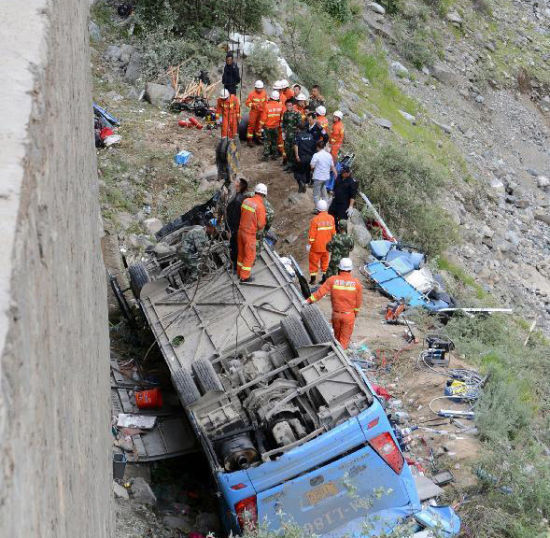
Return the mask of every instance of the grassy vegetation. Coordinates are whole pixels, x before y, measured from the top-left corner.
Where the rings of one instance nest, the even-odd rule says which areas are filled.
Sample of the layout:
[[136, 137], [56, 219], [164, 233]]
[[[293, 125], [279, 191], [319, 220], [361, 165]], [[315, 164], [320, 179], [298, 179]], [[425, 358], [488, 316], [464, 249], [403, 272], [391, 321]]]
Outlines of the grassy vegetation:
[[444, 271], [458, 283], [470, 289], [474, 294], [476, 299], [480, 300], [488, 298], [488, 295], [483, 288], [472, 276], [467, 274], [465, 270], [461, 267], [456, 265], [448, 260], [445, 256], [438, 256], [436, 259], [436, 263], [437, 269]]

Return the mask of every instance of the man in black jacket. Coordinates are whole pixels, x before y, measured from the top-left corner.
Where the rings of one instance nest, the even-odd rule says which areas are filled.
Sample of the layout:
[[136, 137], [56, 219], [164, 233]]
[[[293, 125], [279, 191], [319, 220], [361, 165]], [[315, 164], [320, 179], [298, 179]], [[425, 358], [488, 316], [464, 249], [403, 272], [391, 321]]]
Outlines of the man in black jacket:
[[335, 219], [337, 232], [339, 229], [339, 221], [342, 219], [348, 219], [352, 214], [356, 196], [358, 191], [358, 182], [351, 176], [351, 171], [348, 165], [343, 165], [340, 173], [336, 179], [333, 188], [333, 198], [329, 208], [329, 212]]
[[310, 163], [312, 158], [316, 151], [316, 144], [322, 139], [326, 145], [328, 138], [328, 133], [316, 123], [316, 113], [308, 113], [308, 123], [304, 129], [296, 133], [294, 150], [296, 163], [294, 175], [299, 187], [299, 192], [305, 192], [307, 184], [312, 183]]
[[237, 86], [241, 80], [239, 70], [237, 65], [234, 61], [232, 52], [228, 52], [226, 56], [226, 62], [223, 73], [222, 78], [222, 83], [224, 86], [224, 88], [228, 90], [230, 94], [236, 95]]
[[226, 212], [226, 226], [230, 234], [230, 239], [229, 243], [230, 249], [230, 255], [233, 267], [236, 271], [238, 250], [237, 238], [240, 221], [241, 211], [241, 206], [248, 188], [248, 183], [244, 178], [236, 179], [235, 186], [235, 194], [227, 205]]

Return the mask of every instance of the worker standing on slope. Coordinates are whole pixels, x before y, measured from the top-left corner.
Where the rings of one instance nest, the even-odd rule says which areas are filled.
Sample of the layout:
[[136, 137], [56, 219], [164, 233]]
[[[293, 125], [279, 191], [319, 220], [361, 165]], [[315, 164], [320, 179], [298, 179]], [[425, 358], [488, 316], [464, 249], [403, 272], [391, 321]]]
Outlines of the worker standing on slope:
[[227, 137], [231, 139], [235, 137], [238, 131], [238, 124], [240, 120], [240, 103], [237, 96], [229, 93], [228, 89], [221, 89], [218, 101], [217, 99], [216, 118], [217, 124], [221, 124], [221, 137], [226, 138]]
[[222, 78], [222, 83], [224, 87], [231, 95], [236, 95], [237, 85], [241, 82], [239, 70], [237, 65], [234, 61], [233, 54], [231, 51], [226, 54], [226, 63], [224, 67]]
[[327, 211], [328, 205], [325, 200], [318, 200], [316, 207], [319, 213], [312, 219], [310, 225], [307, 249], [309, 252], [309, 263], [310, 285], [315, 284], [317, 275], [320, 267], [323, 279], [329, 265], [329, 253], [327, 249], [327, 245], [336, 233], [334, 219]]
[[285, 166], [285, 171], [293, 169], [295, 161], [294, 147], [296, 134], [300, 127], [301, 121], [301, 114], [294, 109], [294, 98], [287, 100], [285, 104], [286, 109], [282, 118], [282, 135], [284, 143], [283, 162]]
[[340, 110], [336, 110], [333, 115], [333, 126], [329, 138], [331, 148], [330, 152], [333, 158], [334, 163], [336, 164], [338, 159], [338, 153], [344, 139], [344, 124], [342, 120], [343, 114]]
[[249, 282], [252, 280], [250, 274], [256, 258], [256, 240], [257, 234], [263, 230], [266, 224], [266, 211], [264, 203], [264, 199], [267, 195], [267, 188], [265, 184], [260, 183], [255, 186], [255, 195], [244, 200], [241, 206], [241, 215], [238, 234], [238, 248], [237, 271], [241, 283]]
[[[339, 221], [339, 226], [337, 230], [337, 234], [333, 236], [331, 240], [327, 245], [327, 249], [330, 254], [330, 262], [325, 277], [326, 278], [337, 274], [339, 264], [342, 258], [350, 257], [350, 254], [354, 247], [354, 241], [351, 235], [347, 234], [347, 221], [343, 219]], [[323, 279], [320, 283], [324, 283]]]
[[288, 80], [284, 79], [280, 81], [280, 85], [281, 101], [283, 105], [285, 104], [288, 99], [294, 98], [294, 94], [293, 90], [289, 87], [289, 83]]
[[225, 212], [225, 217], [226, 227], [230, 235], [229, 245], [230, 249], [230, 256], [233, 268], [236, 272], [237, 267], [238, 249], [238, 233], [240, 222], [242, 204], [245, 198], [245, 194], [248, 187], [248, 183], [244, 178], [240, 178], [235, 181], [235, 193], [227, 205]]
[[311, 112], [315, 112], [316, 108], [319, 106], [325, 106], [325, 99], [320, 93], [320, 89], [319, 85], [314, 85], [311, 90], [308, 108]]
[[300, 128], [304, 128], [306, 124], [307, 120], [307, 110], [306, 106], [307, 100], [306, 96], [303, 93], [299, 93], [295, 98], [294, 110], [298, 112], [301, 117], [301, 121]]
[[317, 124], [324, 130], [328, 133], [329, 133], [329, 122], [327, 117], [326, 116], [326, 108], [323, 106], [318, 106], [315, 111], [317, 115]]
[[335, 336], [345, 350], [348, 348], [349, 342], [354, 328], [355, 320], [362, 303], [362, 285], [351, 273], [353, 266], [351, 259], [347, 258], [342, 258], [339, 265], [339, 273], [327, 279], [321, 287], [306, 300], [308, 304], [318, 301], [328, 293], [331, 295], [332, 310], [332, 324]]
[[246, 106], [250, 109], [247, 130], [247, 142], [249, 146], [253, 146], [253, 140], [256, 136], [256, 142], [259, 143], [261, 136], [261, 132], [260, 121], [264, 106], [267, 100], [267, 95], [264, 89], [264, 84], [261, 80], [257, 80], [254, 85], [255, 89], [249, 94], [245, 102]]
[[279, 101], [279, 93], [277, 90], [273, 90], [268, 101], [265, 103], [260, 121], [260, 125], [264, 130], [264, 145], [263, 160], [268, 160], [269, 158], [276, 159], [278, 156], [277, 144], [283, 111], [283, 107]]
[[333, 197], [329, 209], [329, 213], [334, 216], [338, 230], [339, 224], [340, 219], [345, 219], [352, 215], [356, 197], [358, 190], [358, 185], [356, 180], [352, 177], [349, 165], [343, 165], [339, 174], [335, 181], [332, 189]]

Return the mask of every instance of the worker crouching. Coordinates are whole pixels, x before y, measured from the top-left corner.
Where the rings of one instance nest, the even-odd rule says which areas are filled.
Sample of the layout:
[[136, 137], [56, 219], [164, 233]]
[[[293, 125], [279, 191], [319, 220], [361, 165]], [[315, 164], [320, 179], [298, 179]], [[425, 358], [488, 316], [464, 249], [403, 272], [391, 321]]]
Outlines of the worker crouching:
[[241, 214], [238, 233], [238, 246], [237, 273], [242, 283], [252, 281], [250, 274], [256, 258], [256, 240], [257, 234], [263, 230], [266, 224], [266, 211], [264, 203], [264, 197], [267, 196], [267, 188], [265, 184], [259, 183], [255, 188], [255, 195], [243, 201], [241, 207]]
[[345, 257], [340, 261], [338, 274], [327, 279], [325, 283], [314, 293], [307, 300], [308, 304], [318, 301], [327, 294], [330, 294], [332, 306], [332, 324], [335, 336], [345, 350], [348, 348], [351, 336], [353, 332], [356, 317], [362, 304], [362, 285], [351, 273], [353, 266], [351, 259]]
[[325, 200], [319, 200], [315, 206], [319, 212], [311, 221], [309, 231], [309, 242], [307, 248], [309, 252], [309, 262], [310, 284], [314, 284], [320, 268], [323, 280], [329, 265], [329, 253], [327, 249], [327, 245], [332, 239], [336, 232], [334, 217], [327, 213], [328, 205]]

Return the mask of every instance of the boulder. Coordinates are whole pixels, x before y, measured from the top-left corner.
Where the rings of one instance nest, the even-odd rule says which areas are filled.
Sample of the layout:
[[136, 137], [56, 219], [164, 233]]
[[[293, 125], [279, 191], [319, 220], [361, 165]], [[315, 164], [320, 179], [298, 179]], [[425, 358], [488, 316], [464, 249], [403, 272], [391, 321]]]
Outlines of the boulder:
[[450, 135], [452, 130], [451, 127], [445, 124], [441, 123], [437, 121], [432, 118], [430, 118], [433, 124], [437, 126], [445, 132], [446, 133]]
[[136, 51], [132, 54], [128, 63], [124, 77], [127, 82], [131, 84], [135, 83], [139, 78], [141, 74], [141, 68], [142, 58], [141, 54]]
[[397, 61], [392, 61], [391, 63], [391, 67], [394, 73], [398, 76], [403, 77], [407, 77], [409, 76], [409, 72], [408, 70], [404, 65]]
[[202, 182], [203, 179], [207, 181], [214, 181], [218, 180], [218, 170], [216, 165], [212, 165], [204, 170], [200, 176], [199, 178]]
[[446, 19], [450, 22], [456, 26], [461, 26], [463, 22], [463, 20], [461, 16], [455, 11], [451, 11], [446, 15]]
[[124, 65], [128, 65], [129, 62], [132, 55], [137, 50], [132, 45], [124, 44], [121, 46], [121, 50], [119, 58], [120, 62]]
[[115, 45], [112, 45], [108, 46], [103, 55], [103, 56], [107, 61], [114, 62], [119, 61], [122, 52], [121, 48]]
[[143, 223], [147, 231], [150, 235], [153, 235], [157, 233], [163, 226], [163, 224], [161, 220], [157, 218], [148, 218], [143, 221]]
[[457, 75], [443, 64], [441, 63], [436, 63], [432, 68], [432, 76], [437, 80], [442, 83], [451, 85], [455, 83], [457, 79]]
[[369, 4], [368, 2], [368, 7], [373, 11], [381, 15], [385, 15], [386, 11], [384, 7], [381, 5], [375, 2], [370, 2]]
[[164, 107], [168, 105], [174, 97], [175, 93], [174, 89], [170, 86], [168, 86], [150, 82], [147, 82], [145, 89], [145, 96], [148, 101], [154, 106], [160, 107]]
[[368, 248], [369, 245], [372, 240], [372, 237], [368, 230], [364, 227], [359, 225], [353, 225], [351, 234], [358, 245], [364, 248]]
[[408, 121], [414, 125], [415, 124], [416, 124], [416, 117], [402, 110], [398, 110], [399, 114]]
[[550, 180], [548, 177], [540, 175], [541, 176], [538, 176], [536, 180], [537, 182], [537, 186], [541, 189], [545, 189], [549, 187], [550, 187]]
[[550, 225], [550, 215], [545, 213], [540, 212], [536, 212], [534, 216], [535, 220], [542, 222], [543, 222], [548, 225]]
[[391, 130], [392, 126], [392, 122], [389, 120], [382, 118], [376, 118], [373, 120], [375, 124], [385, 129]]
[[262, 32], [266, 35], [270, 37], [279, 37], [283, 35], [283, 29], [281, 25], [277, 22], [271, 20], [266, 17], [263, 17], [261, 23], [262, 21]]
[[115, 498], [121, 499], [124, 500], [129, 500], [129, 495], [127, 490], [121, 485], [114, 481], [113, 482], [113, 491]]
[[132, 482], [130, 490], [131, 495], [133, 500], [140, 504], [155, 505], [157, 500], [149, 484], [141, 477], [136, 477]]

